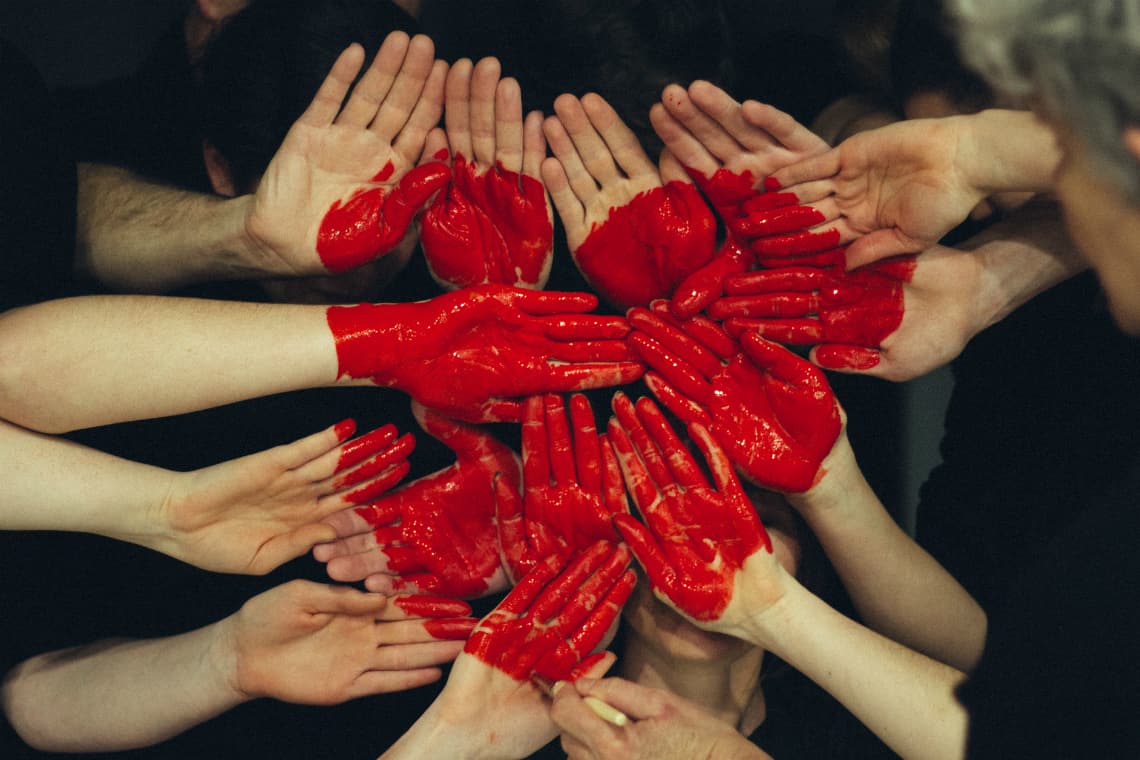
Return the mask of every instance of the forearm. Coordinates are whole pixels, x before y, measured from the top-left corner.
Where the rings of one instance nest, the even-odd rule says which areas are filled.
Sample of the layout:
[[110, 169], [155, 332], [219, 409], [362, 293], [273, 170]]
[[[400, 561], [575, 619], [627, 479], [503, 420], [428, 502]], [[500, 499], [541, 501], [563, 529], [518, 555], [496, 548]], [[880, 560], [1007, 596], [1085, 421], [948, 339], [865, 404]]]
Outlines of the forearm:
[[336, 383], [338, 376], [337, 354], [324, 307], [258, 304], [144, 296], [107, 296], [64, 299], [12, 310], [0, 315], [0, 417], [30, 429], [52, 433], [105, 424], [189, 412], [264, 395]]
[[824, 479], [807, 493], [790, 495], [789, 499], [806, 520], [835, 568], [863, 622], [873, 630], [908, 647], [966, 672], [973, 668], [981, 654], [986, 634], [986, 614], [968, 592], [936, 561], [897, 525], [862, 475], [845, 434], [823, 465], [828, 471]]
[[294, 274], [280, 269], [280, 262], [257, 255], [246, 234], [246, 220], [253, 196], [226, 199], [155, 184], [119, 167], [94, 164], [79, 164], [77, 223], [77, 271], [115, 289], [134, 292], [159, 293], [198, 282]]
[[785, 597], [758, 620], [753, 621], [754, 629], [746, 638], [760, 644], [825, 689], [902, 758], [960, 758], [964, 755], [968, 716], [953, 692], [964, 676], [952, 668], [913, 651], [874, 632], [835, 611], [793, 580]]
[[169, 638], [132, 641], [114, 640], [37, 656], [17, 666], [6, 677], [3, 689], [3, 706], [8, 719], [24, 741], [37, 749], [56, 752], [97, 752], [118, 751], [155, 744], [229, 710], [247, 699], [231, 686], [224, 658], [218, 657], [217, 624]]
[[1059, 205], [1050, 198], [1036, 198], [956, 248], [979, 259], [981, 278], [977, 292], [977, 327], [975, 334], [1000, 321], [1037, 295], [1087, 269], [1088, 264], [1065, 230]]
[[155, 519], [168, 492], [174, 475], [170, 471], [126, 460], [62, 439], [34, 432], [0, 421], [0, 459], [5, 462], [5, 494], [0, 511], [0, 530], [41, 530], [82, 531], [150, 546], [157, 542], [161, 526]]
[[1051, 189], [1053, 176], [1061, 159], [1061, 153], [1053, 131], [1031, 111], [991, 109], [970, 115], [950, 118], [963, 121], [966, 127], [963, 142], [957, 148], [963, 174], [971, 185], [985, 195], [1008, 191], [1044, 192]]

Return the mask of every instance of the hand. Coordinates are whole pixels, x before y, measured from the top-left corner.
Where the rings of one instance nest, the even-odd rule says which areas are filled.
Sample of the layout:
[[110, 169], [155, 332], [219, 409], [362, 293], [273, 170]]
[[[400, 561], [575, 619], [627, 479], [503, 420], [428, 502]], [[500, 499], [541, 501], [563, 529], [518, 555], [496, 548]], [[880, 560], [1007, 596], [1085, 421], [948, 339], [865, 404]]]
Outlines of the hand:
[[776, 172], [775, 179], [787, 190], [814, 199], [831, 193], [837, 210], [856, 233], [864, 235], [848, 247], [847, 266], [854, 268], [891, 256], [919, 252], [934, 245], [953, 228], [962, 222], [987, 193], [972, 185], [962, 160], [963, 151], [971, 150], [965, 133], [968, 122], [961, 118], [910, 120], [854, 135], [830, 151]]
[[588, 655], [608, 641], [621, 609], [636, 582], [627, 548], [601, 541], [579, 555], [566, 567], [552, 556], [536, 566], [475, 629], [453, 667], [444, 690], [420, 720], [384, 757], [398, 757], [418, 746], [430, 747], [433, 756], [518, 758], [527, 756], [553, 739], [557, 732], [551, 721], [545, 696], [529, 678], [535, 673], [551, 681], [576, 679], [584, 675], [599, 676], [615, 661], [611, 653]]
[[699, 316], [684, 322], [672, 318], [665, 302], [655, 303], [653, 310], [633, 309], [628, 316], [635, 330], [629, 340], [654, 371], [646, 374], [647, 385], [662, 403], [685, 422], [703, 424], [721, 444], [745, 477], [762, 487], [786, 493], [806, 492], [822, 475], [822, 462], [833, 447], [842, 427], [841, 409], [820, 369], [751, 332], [741, 333], [739, 345], [714, 323]]
[[564, 226], [572, 256], [583, 276], [608, 302], [622, 308], [646, 304], [655, 298], [668, 297], [685, 278], [712, 260], [715, 241], [715, 220], [698, 192], [682, 175], [666, 183], [635, 137], [608, 103], [593, 93], [579, 99], [567, 93], [555, 101], [556, 116], [547, 118], [543, 126], [554, 156], [543, 161], [542, 174]]
[[421, 216], [421, 243], [431, 274], [444, 288], [455, 289], [489, 282], [541, 290], [549, 276], [553, 254], [552, 212], [546, 192], [538, 174], [546, 149], [540, 112], [531, 113], [523, 120], [521, 94], [516, 79], [501, 79], [498, 59], [486, 58], [473, 67], [469, 59], [458, 60], [448, 71], [446, 87], [446, 137], [438, 128], [429, 135], [425, 155], [435, 157], [452, 153], [452, 182]]
[[[736, 102], [724, 91], [708, 82], [696, 81], [687, 90], [675, 84], [665, 88], [660, 102], [650, 112], [651, 123], [668, 148], [661, 158], [661, 176], [676, 174], [679, 165], [696, 181], [725, 222], [730, 237], [714, 262], [681, 284], [673, 298], [673, 312], [682, 319], [697, 314], [719, 295], [724, 275], [751, 269], [755, 253], [770, 259], [790, 253], [784, 250], [798, 240], [796, 251], [804, 248], [801, 230], [824, 221], [827, 215], [819, 210], [799, 205], [795, 195], [775, 192], [764, 180], [779, 168], [827, 150], [827, 144], [787, 114], [757, 101]], [[810, 232], [811, 251], [833, 247], [839, 239], [836, 231]], [[797, 237], [782, 233], [797, 232]]]
[[725, 281], [726, 296], [713, 303], [708, 316], [725, 322], [726, 329], [733, 335], [749, 329], [774, 342], [795, 345], [813, 345], [812, 358], [819, 366], [866, 372], [878, 366], [885, 343], [898, 329], [904, 318], [906, 289], [917, 269], [914, 256], [899, 257], [848, 273], [841, 254], [834, 265], [823, 267], [783, 267], [730, 276]]
[[[688, 450], [651, 399], [641, 398], [636, 406], [620, 391], [612, 398], [615, 416], [608, 429], [628, 488], [645, 523], [625, 515], [615, 516], [615, 525], [651, 581], [655, 596], [703, 628], [725, 632], [736, 631], [755, 609], [768, 609], [783, 593], [778, 583], [766, 581], [781, 568], [772, 552], [771, 541], [736, 476], [729, 458], [701, 423], [689, 424], [688, 432], [700, 450], [716, 483], [714, 490]], [[743, 599], [737, 590], [737, 577], [750, 560], [759, 571]]]
[[593, 413], [585, 396], [577, 394], [570, 398], [570, 420], [568, 424], [563, 398], [554, 394], [530, 397], [525, 404], [522, 432], [522, 447], [524, 496], [505, 478], [496, 479], [496, 522], [504, 564], [512, 582], [516, 582], [547, 557], [554, 556], [565, 562], [578, 550], [587, 548], [599, 540], [620, 541], [612, 525], [612, 515], [629, 512], [619, 466], [605, 437], [597, 435]]
[[421, 303], [368, 305], [328, 308], [328, 322], [336, 343], [340, 377], [369, 378], [378, 385], [402, 389], [421, 403], [454, 418], [472, 422], [521, 421], [522, 397], [549, 392], [566, 392], [624, 384], [640, 378], [644, 368], [623, 341], [629, 327], [624, 318], [585, 315], [598, 304], [595, 297], [588, 294], [538, 292], [497, 285], [485, 285], [443, 295]]
[[[623, 760], [687, 760], [695, 757], [716, 758], [720, 760], [771, 760], [769, 756], [728, 724], [716, 718], [697, 705], [667, 690], [647, 687], [619, 678], [593, 679], [581, 678], [571, 687], [560, 688], [551, 708], [551, 717], [562, 734], [561, 745], [570, 760], [589, 758]], [[632, 719], [630, 723], [618, 729], [599, 718], [583, 701], [586, 696], [592, 696], [620, 710]]]
[[446, 63], [434, 59], [434, 45], [422, 34], [410, 39], [403, 32], [393, 32], [386, 38], [374, 60], [354, 88], [353, 81], [363, 64], [364, 50], [354, 43], [340, 55], [309, 107], [295, 123], [263, 175], [245, 224], [251, 247], [273, 262], [263, 269], [298, 275], [311, 275], [350, 270], [390, 251], [401, 242], [414, 216], [435, 192], [446, 184], [449, 173], [445, 164], [437, 162], [414, 168], [422, 152], [428, 131], [437, 123], [441, 114]]
[[385, 597], [348, 588], [295, 580], [253, 597], [219, 627], [225, 662], [232, 663], [232, 687], [245, 698], [268, 697], [300, 704], [329, 705], [368, 695], [406, 690], [433, 682], [441, 676], [439, 665], [452, 661], [462, 649], [462, 641], [477, 622], [468, 617], [471, 609], [461, 601], [423, 597]]
[[522, 477], [517, 456], [487, 432], [448, 419], [414, 404], [413, 411], [422, 428], [456, 452], [455, 464], [417, 480], [366, 506], [342, 511], [326, 518], [339, 540], [313, 549], [316, 560], [326, 563], [330, 578], [342, 581], [365, 580], [369, 590], [390, 593], [398, 591], [423, 592], [462, 598], [475, 598], [504, 590], [509, 584], [500, 562], [494, 516], [495, 481], [517, 491]]
[[355, 426], [351, 419], [293, 443], [177, 476], [155, 522], [165, 526], [171, 547], [159, 546], [155, 548], [206, 570], [234, 573], [263, 574], [308, 551], [314, 544], [334, 538], [334, 531], [321, 520], [346, 506], [365, 503], [392, 487], [409, 469], [406, 458], [415, 446], [411, 435], [398, 436], [395, 426], [387, 425], [349, 442]]

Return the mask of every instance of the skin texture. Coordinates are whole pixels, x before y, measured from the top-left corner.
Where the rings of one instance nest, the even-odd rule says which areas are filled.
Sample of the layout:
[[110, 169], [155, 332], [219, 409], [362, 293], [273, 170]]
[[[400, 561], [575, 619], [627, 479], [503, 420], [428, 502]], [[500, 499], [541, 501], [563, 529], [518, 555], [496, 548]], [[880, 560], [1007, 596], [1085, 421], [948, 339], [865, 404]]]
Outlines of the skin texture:
[[[402, 240], [414, 215], [446, 183], [450, 172], [440, 161], [415, 168], [429, 131], [441, 115], [446, 64], [434, 61], [434, 46], [429, 38], [394, 32], [385, 39], [374, 60], [355, 87], [351, 86], [363, 63], [363, 48], [353, 44], [339, 57], [308, 109], [294, 124], [262, 178], [254, 197], [246, 224], [250, 239], [270, 258], [290, 248], [290, 241], [309, 240], [319, 259], [320, 269], [295, 267], [295, 275], [346, 271], [389, 252]], [[310, 208], [323, 208], [323, 217], [314, 221]]]
[[378, 385], [401, 389], [423, 404], [455, 418], [473, 422], [520, 421], [522, 414], [522, 397], [545, 392], [563, 392], [623, 384], [641, 377], [642, 367], [622, 340], [629, 330], [624, 318], [585, 315], [598, 304], [596, 298], [587, 294], [537, 292], [496, 285], [486, 285], [443, 295], [420, 303], [367, 305], [328, 308], [328, 323], [335, 339], [340, 377], [369, 378]]
[[498, 59], [486, 58], [473, 67], [469, 59], [458, 60], [448, 71], [445, 100], [446, 133], [436, 128], [428, 137], [424, 155], [437, 157], [451, 155], [451, 180], [445, 191], [439, 193], [420, 219], [422, 246], [432, 275], [444, 288], [455, 289], [489, 282], [541, 290], [548, 278], [553, 256], [552, 210], [538, 171], [546, 149], [539, 113], [532, 113], [523, 121], [520, 86], [514, 78], [501, 79]]
[[553, 394], [529, 398], [525, 404], [522, 434], [523, 496], [503, 478], [496, 479], [496, 523], [505, 566], [512, 581], [517, 581], [547, 557], [554, 556], [565, 561], [578, 550], [587, 548], [599, 540], [619, 541], [611, 521], [614, 515], [630, 513], [619, 467], [605, 435], [597, 435], [593, 413], [585, 396], [577, 394], [570, 398], [569, 419], [563, 397]]
[[338, 541], [314, 548], [314, 558], [326, 563], [330, 578], [343, 581], [366, 580], [366, 586], [373, 591], [417, 591], [462, 598], [475, 598], [503, 590], [509, 585], [500, 561], [494, 514], [496, 485], [518, 492], [521, 487], [520, 463], [514, 452], [483, 430], [451, 420], [414, 404], [413, 411], [424, 430], [456, 452], [455, 464], [416, 480], [371, 504], [333, 514], [325, 521], [335, 529]]
[[828, 267], [792, 267], [768, 268], [728, 277], [725, 283], [726, 295], [710, 307], [708, 316], [725, 322], [730, 334], [752, 329], [767, 339], [784, 344], [817, 346], [813, 356], [818, 365], [830, 369], [838, 368], [864, 370], [877, 366], [882, 343], [899, 328], [904, 316], [904, 287], [913, 277], [916, 264], [913, 256], [900, 257], [848, 272], [841, 252], [835, 264]]
[[786, 493], [807, 491], [821, 474], [821, 465], [842, 429], [841, 410], [820, 369], [750, 331], [742, 333], [738, 343], [714, 323], [700, 316], [683, 322], [672, 317], [665, 302], [657, 302], [652, 310], [634, 309], [628, 315], [634, 330], [629, 340], [651, 368], [645, 379], [651, 390], [666, 407], [684, 421], [705, 425], [745, 476], [759, 486]]
[[448, 682], [438, 698], [402, 738], [385, 753], [383, 758], [516, 758], [528, 756], [558, 735], [550, 717], [549, 700], [529, 676], [536, 672], [551, 680], [574, 680], [584, 676], [599, 677], [615, 661], [611, 653], [588, 654], [608, 642], [622, 606], [636, 582], [627, 548], [601, 541], [576, 556], [566, 567], [552, 555], [541, 562], [481, 621], [452, 667]]
[[[708, 82], [696, 81], [686, 89], [674, 84], [664, 88], [661, 102], [650, 111], [651, 122], [667, 148], [660, 162], [663, 177], [685, 172], [697, 183], [726, 226], [727, 237], [713, 261], [693, 274], [671, 296], [674, 315], [688, 318], [703, 310], [722, 293], [723, 279], [730, 274], [748, 271], [754, 266], [757, 252], [773, 258], [781, 245], [791, 245], [794, 239], [781, 234], [800, 230], [823, 221], [828, 211], [798, 205], [798, 196], [781, 192], [765, 179], [779, 168], [827, 150], [827, 144], [784, 112], [755, 101], [737, 102], [724, 91]], [[825, 237], [829, 243], [834, 236], [829, 232]]]
[[656, 594], [697, 620], [717, 620], [724, 612], [733, 594], [734, 577], [748, 558], [758, 552], [773, 553], [770, 540], [735, 475], [729, 458], [700, 423], [689, 425], [689, 433], [702, 452], [716, 485], [712, 486], [655, 404], [645, 397], [635, 405], [620, 392], [613, 399], [615, 417], [610, 424], [610, 434], [628, 487], [645, 522], [639, 522], [630, 516], [616, 515], [614, 523], [650, 579]]
[[543, 161], [542, 174], [567, 233], [567, 242], [578, 268], [594, 290], [614, 306], [626, 308], [670, 295], [685, 278], [708, 263], [714, 254], [715, 222], [712, 213], [682, 172], [666, 180], [644, 152], [636, 138], [605, 100], [593, 93], [579, 98], [566, 94], [555, 100], [555, 115], [547, 118], [543, 127], [554, 156]]

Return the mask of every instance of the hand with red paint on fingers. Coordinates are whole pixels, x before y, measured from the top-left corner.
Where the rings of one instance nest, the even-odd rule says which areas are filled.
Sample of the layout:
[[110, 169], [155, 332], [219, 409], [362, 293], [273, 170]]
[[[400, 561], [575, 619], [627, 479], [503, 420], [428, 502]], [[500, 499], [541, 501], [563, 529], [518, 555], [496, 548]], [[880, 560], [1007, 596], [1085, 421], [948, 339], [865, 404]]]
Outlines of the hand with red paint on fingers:
[[569, 421], [561, 395], [532, 396], [525, 404], [522, 432], [523, 494], [507, 478], [496, 479], [496, 522], [504, 565], [512, 582], [516, 582], [547, 557], [554, 556], [564, 561], [577, 551], [592, 545], [599, 540], [620, 541], [612, 525], [612, 515], [629, 513], [620, 469], [605, 436], [597, 435], [593, 412], [587, 398], [579, 393], [571, 397]]
[[[562, 688], [552, 703], [551, 716], [561, 732], [561, 745], [570, 760], [589, 758], [600, 760], [688, 760], [695, 757], [716, 758], [720, 760], [771, 760], [769, 756], [731, 725], [711, 714], [705, 709], [667, 689], [651, 688], [620, 678], [591, 679], [583, 678], [575, 682], [572, 688]], [[599, 699], [626, 714], [632, 722], [616, 730], [590, 709], [584, 697]]]
[[815, 346], [811, 358], [824, 368], [867, 371], [878, 366], [887, 342], [903, 322], [906, 286], [914, 278], [916, 257], [908, 256], [877, 263], [854, 272], [847, 272], [841, 256], [835, 265], [824, 267], [793, 267], [767, 268], [726, 278], [725, 295], [710, 306], [709, 317], [723, 321], [729, 333], [753, 331], [767, 339], [783, 344]]
[[387, 425], [350, 441], [356, 425], [349, 420], [293, 443], [195, 471], [176, 474], [165, 500], [158, 506], [154, 524], [163, 526], [162, 535], [147, 545], [202, 568], [218, 572], [264, 574], [335, 536], [331, 528], [320, 521], [348, 505], [365, 503], [389, 489], [408, 472], [407, 457], [415, 446], [411, 435], [399, 436], [394, 426]]
[[646, 304], [655, 298], [668, 297], [683, 280], [713, 259], [715, 239], [715, 218], [695, 188], [680, 171], [666, 182], [635, 137], [609, 104], [594, 93], [579, 98], [566, 94], [554, 101], [556, 116], [548, 117], [543, 127], [554, 156], [543, 161], [542, 174], [566, 231], [568, 244], [577, 267], [594, 290], [613, 305], [623, 308]]
[[620, 392], [613, 397], [614, 416], [608, 429], [628, 488], [644, 522], [622, 515], [615, 516], [615, 525], [646, 572], [657, 597], [702, 628], [743, 637], [744, 626], [754, 613], [771, 608], [783, 596], [788, 576], [773, 554], [771, 541], [738, 480], [729, 457], [702, 423], [690, 423], [687, 431], [700, 450], [712, 476], [711, 483], [657, 406], [648, 398], [641, 398], [636, 405]]
[[456, 291], [422, 302], [403, 304], [368, 304], [329, 308], [326, 316], [336, 344], [339, 377], [367, 379], [376, 384], [403, 390], [423, 405], [468, 422], [521, 421], [522, 398], [539, 393], [573, 391], [624, 384], [640, 378], [644, 367], [623, 341], [629, 329], [625, 318], [585, 314], [597, 306], [597, 298], [589, 294], [533, 291], [498, 285], [487, 285]]
[[488, 432], [450, 420], [419, 405], [412, 406], [421, 428], [456, 452], [455, 464], [409, 483], [370, 504], [342, 511], [325, 519], [339, 537], [335, 542], [315, 547], [313, 556], [326, 564], [331, 579], [343, 581], [365, 580], [369, 590], [385, 592], [423, 592], [459, 598], [475, 598], [503, 591], [509, 584], [500, 561], [494, 517], [496, 487], [520, 489], [521, 472], [517, 455]]
[[259, 270], [297, 276], [346, 271], [392, 251], [405, 237], [414, 216], [447, 181], [447, 165], [438, 162], [417, 166], [428, 133], [441, 115], [446, 63], [434, 60], [434, 46], [428, 37], [394, 32], [386, 38], [371, 65], [355, 86], [351, 86], [363, 63], [364, 53], [360, 45], [352, 45], [340, 55], [309, 107], [295, 123], [263, 175], [245, 220], [250, 249], [267, 262]]
[[531, 681], [532, 674], [549, 681], [574, 680], [582, 676], [600, 677], [614, 660], [612, 653], [590, 654], [604, 645], [637, 579], [629, 567], [630, 555], [626, 547], [602, 541], [576, 555], [566, 567], [553, 555], [537, 565], [479, 624], [456, 661], [443, 691], [410, 730], [382, 756], [386, 758], [420, 757], [491, 758], [516, 758], [528, 756], [557, 736], [544, 693]]
[[424, 155], [434, 159], [451, 152], [451, 182], [420, 217], [420, 239], [432, 275], [444, 288], [455, 289], [489, 282], [541, 290], [549, 276], [553, 253], [552, 209], [538, 172], [546, 151], [541, 114], [536, 111], [523, 118], [521, 93], [516, 79], [500, 79], [500, 65], [496, 58], [484, 58], [474, 67], [469, 59], [458, 60], [449, 69], [445, 91], [445, 132], [437, 128], [429, 135]]
[[838, 439], [843, 426], [842, 411], [822, 372], [810, 363], [751, 332], [743, 332], [738, 343], [717, 324], [703, 317], [682, 321], [671, 316], [666, 302], [656, 302], [651, 310], [634, 308], [628, 315], [634, 330], [629, 340], [651, 369], [645, 382], [662, 404], [687, 423], [699, 423], [710, 431], [745, 477], [759, 486], [789, 494], [808, 490], [823, 474], [822, 463]]
[[969, 116], [909, 120], [856, 134], [828, 152], [779, 170], [773, 177], [787, 191], [814, 198], [830, 194], [839, 213], [860, 237], [849, 246], [847, 265], [853, 268], [900, 254], [917, 253], [932, 246], [967, 217], [984, 197], [1006, 190], [1047, 191], [1059, 154], [1049, 129], [1029, 112], [991, 110]]
[[820, 209], [801, 205], [798, 197], [765, 184], [766, 178], [779, 168], [827, 150], [827, 144], [788, 115], [768, 105], [749, 100], [741, 105], [724, 91], [708, 82], [696, 81], [687, 89], [675, 84], [664, 88], [661, 102], [650, 111], [651, 122], [668, 149], [661, 157], [661, 175], [669, 177], [683, 170], [693, 178], [726, 224], [728, 237], [714, 261], [691, 276], [672, 297], [674, 313], [684, 318], [702, 311], [718, 295], [725, 275], [751, 270], [758, 255], [767, 258], [784, 256], [782, 246], [790, 251], [812, 252], [834, 247], [841, 237], [830, 231], [814, 231], [805, 237], [801, 231], [839, 215], [822, 200]]

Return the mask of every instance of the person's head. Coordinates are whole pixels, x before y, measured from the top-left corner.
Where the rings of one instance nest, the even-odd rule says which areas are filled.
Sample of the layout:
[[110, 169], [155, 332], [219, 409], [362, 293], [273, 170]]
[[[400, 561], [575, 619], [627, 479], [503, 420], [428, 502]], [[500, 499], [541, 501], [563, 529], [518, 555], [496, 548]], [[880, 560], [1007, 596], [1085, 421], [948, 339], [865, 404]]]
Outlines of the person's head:
[[[262, 175], [293, 123], [308, 106], [338, 55], [354, 41], [364, 45], [369, 62], [389, 32], [401, 30], [413, 35], [418, 31], [415, 20], [389, 0], [258, 0], [227, 20], [206, 48], [199, 65], [204, 161], [215, 192], [228, 196], [254, 192]], [[263, 281], [264, 288], [277, 300], [300, 302], [330, 302], [356, 300], [372, 296], [402, 268], [415, 244], [410, 234], [397, 250], [368, 265], [339, 276]]]
[[1073, 238], [1099, 274], [1118, 324], [1129, 333], [1140, 334], [1140, 35], [1140, 6], [1133, 0], [951, 0], [959, 27], [962, 56], [1001, 91], [1025, 99], [1054, 126], [1065, 155], [1054, 181]]

